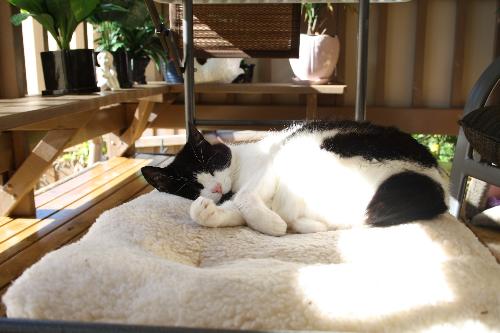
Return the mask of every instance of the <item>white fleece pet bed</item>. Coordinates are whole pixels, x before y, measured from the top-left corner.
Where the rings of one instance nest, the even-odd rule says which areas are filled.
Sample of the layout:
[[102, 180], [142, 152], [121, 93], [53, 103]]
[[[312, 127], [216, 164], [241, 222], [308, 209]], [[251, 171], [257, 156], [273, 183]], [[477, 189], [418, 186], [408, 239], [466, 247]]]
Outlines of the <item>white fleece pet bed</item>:
[[500, 331], [500, 267], [489, 252], [466, 227], [447, 215], [436, 221], [383, 228], [365, 228], [309, 234], [292, 234], [282, 237], [266, 236], [245, 227], [214, 229], [197, 226], [188, 216], [189, 200], [154, 191], [103, 214], [80, 241], [48, 254], [23, 274], [10, 288], [3, 299], [9, 317], [14, 317], [219, 328], [266, 329], [301, 329], [381, 332], [386, 331]]

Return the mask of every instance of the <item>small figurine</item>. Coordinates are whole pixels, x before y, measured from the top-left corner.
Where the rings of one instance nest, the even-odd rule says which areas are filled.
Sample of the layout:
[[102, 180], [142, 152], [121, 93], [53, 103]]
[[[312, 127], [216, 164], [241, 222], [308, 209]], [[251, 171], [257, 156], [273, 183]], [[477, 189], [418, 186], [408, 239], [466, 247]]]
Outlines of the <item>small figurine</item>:
[[113, 56], [110, 52], [106, 51], [101, 51], [97, 56], [97, 61], [100, 66], [96, 68], [97, 80], [97, 86], [100, 87], [101, 91], [112, 90], [116, 90], [120, 88], [118, 80], [116, 71], [113, 65]]

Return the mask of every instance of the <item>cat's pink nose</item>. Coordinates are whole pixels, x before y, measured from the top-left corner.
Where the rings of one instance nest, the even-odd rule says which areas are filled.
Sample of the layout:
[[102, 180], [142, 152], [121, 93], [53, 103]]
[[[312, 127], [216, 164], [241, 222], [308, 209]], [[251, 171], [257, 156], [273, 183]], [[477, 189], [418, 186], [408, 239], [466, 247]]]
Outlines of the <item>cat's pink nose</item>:
[[222, 187], [220, 183], [216, 183], [218, 184], [212, 189], [212, 193], [222, 193]]

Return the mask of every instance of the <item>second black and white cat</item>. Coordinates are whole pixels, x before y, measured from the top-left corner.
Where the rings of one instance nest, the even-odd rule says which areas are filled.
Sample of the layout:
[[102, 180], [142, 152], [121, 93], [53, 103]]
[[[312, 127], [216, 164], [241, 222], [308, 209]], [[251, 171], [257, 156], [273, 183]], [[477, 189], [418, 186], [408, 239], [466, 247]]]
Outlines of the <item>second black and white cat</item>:
[[279, 132], [271, 132], [263, 139], [257, 142], [237, 145], [209, 144], [195, 128], [190, 131], [188, 142], [170, 165], [164, 168], [145, 167], [141, 170], [147, 181], [160, 191], [178, 195], [193, 200], [189, 214], [198, 224], [209, 227], [221, 227], [246, 225], [265, 234], [279, 236], [290, 230], [300, 233], [310, 233], [362, 225], [386, 226], [433, 218], [447, 211], [447, 184], [433, 155], [409, 135], [394, 128], [350, 121], [334, 122], [316, 122], [297, 125]]

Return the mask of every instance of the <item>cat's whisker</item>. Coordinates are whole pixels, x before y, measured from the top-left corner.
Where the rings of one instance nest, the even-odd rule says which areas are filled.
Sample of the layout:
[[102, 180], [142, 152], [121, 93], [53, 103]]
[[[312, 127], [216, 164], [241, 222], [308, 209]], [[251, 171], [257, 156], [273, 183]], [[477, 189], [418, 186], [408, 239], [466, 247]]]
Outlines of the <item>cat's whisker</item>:
[[208, 164], [215, 156], [219, 155], [219, 153], [217, 152], [213, 154], [212, 154], [209, 159], [208, 159], [206, 163]]
[[196, 152], [196, 147], [199, 146], [200, 143], [196, 144], [196, 146], [193, 146], [193, 143], [189, 144], [191, 145], [191, 148], [194, 155], [197, 161], [201, 164], [203, 164], [203, 163], [199, 158]]
[[204, 161], [203, 149], [202, 146], [200, 148], [201, 160]]
[[187, 186], [187, 183], [184, 183], [181, 187], [177, 189], [175, 193], [173, 193], [174, 195], [180, 192], [183, 188]]

